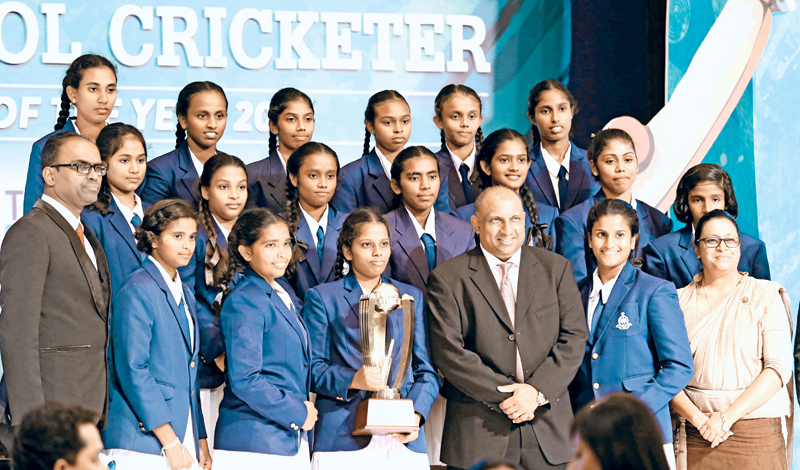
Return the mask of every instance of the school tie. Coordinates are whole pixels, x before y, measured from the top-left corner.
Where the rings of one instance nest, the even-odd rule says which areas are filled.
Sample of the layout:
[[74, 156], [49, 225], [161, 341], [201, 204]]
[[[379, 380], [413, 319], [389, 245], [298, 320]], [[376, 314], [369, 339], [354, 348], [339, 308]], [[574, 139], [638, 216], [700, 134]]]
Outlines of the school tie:
[[425, 251], [426, 258], [429, 271], [433, 271], [436, 265], [436, 247], [435, 242], [430, 234], [424, 232], [421, 238]]
[[559, 203], [559, 212], [563, 213], [566, 209], [568, 188], [568, 181], [566, 177], [567, 173], [567, 169], [562, 165], [559, 170], [558, 177]]
[[593, 314], [591, 325], [590, 333], [592, 336], [592, 338], [596, 338], [596, 331], [599, 321], [604, 309], [604, 304], [603, 299], [601, 294], [599, 300], [598, 298], [598, 303]]
[[85, 239], [82, 224], [79, 224], [76, 229], [76, 232], [80, 240], [83, 247], [85, 248]]
[[322, 265], [323, 257], [323, 252], [324, 242], [325, 236], [323, 228], [320, 226], [317, 231], [317, 252], [320, 266]]
[[134, 228], [138, 228], [138, 227], [141, 223], [141, 218], [136, 214], [135, 213], [131, 219], [131, 224], [132, 224]]
[[182, 295], [178, 306], [182, 320], [182, 322], [190, 339], [190, 344], [192, 343], [191, 339], [192, 337], [190, 329], [189, 321], [187, 315], [187, 311], [186, 306], [184, 302], [183, 296]]
[[[500, 291], [510, 318], [511, 322], [515, 329], [516, 305], [516, 301], [510, 277], [510, 270], [513, 265], [510, 261], [499, 265], [502, 274], [501, 276]], [[516, 350], [516, 374], [518, 382], [520, 383], [524, 382], [524, 371], [519, 350], [517, 345]]]
[[469, 167], [464, 163], [462, 163], [459, 168], [459, 172], [461, 176], [461, 183], [466, 200], [467, 203], [470, 203], [472, 199], [472, 186], [469, 180]]

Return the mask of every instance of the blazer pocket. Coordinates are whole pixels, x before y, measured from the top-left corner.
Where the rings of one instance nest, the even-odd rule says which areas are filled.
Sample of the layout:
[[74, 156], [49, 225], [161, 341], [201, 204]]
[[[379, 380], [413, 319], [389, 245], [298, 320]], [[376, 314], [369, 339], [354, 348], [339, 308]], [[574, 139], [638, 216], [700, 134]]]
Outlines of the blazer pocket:
[[156, 385], [157, 384], [166, 402], [170, 400], [174, 397], [175, 390], [175, 386], [171, 384], [163, 382], [156, 381]]
[[641, 374], [638, 374], [622, 378], [622, 385], [624, 390], [628, 392], [635, 392], [646, 384], [654, 377], [654, 373], [645, 373]]
[[74, 345], [72, 346], [68, 346], [46, 347], [40, 348], [40, 352], [44, 354], [55, 353], [69, 353], [83, 351], [91, 349], [91, 345]]

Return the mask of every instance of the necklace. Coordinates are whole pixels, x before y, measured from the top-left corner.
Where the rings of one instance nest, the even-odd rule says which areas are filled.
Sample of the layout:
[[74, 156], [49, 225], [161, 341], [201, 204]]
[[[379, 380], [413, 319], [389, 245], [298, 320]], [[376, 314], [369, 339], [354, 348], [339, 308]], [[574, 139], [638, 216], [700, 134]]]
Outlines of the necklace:
[[[713, 306], [712, 305], [707, 295], [707, 292], [705, 286], [705, 280], [704, 278], [701, 285], [700, 285], [709, 309]], [[741, 282], [744, 277], [743, 275], [739, 274], [739, 277], [736, 283], [732, 288], [728, 290], [728, 294], [725, 295], [729, 295], [732, 290], [741, 283]]]

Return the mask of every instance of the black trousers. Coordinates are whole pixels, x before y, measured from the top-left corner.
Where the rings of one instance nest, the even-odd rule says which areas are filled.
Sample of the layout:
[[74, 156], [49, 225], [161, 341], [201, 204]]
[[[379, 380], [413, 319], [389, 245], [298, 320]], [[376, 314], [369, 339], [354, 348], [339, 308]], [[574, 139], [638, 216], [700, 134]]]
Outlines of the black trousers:
[[[532, 426], [529, 422], [522, 425], [516, 425], [512, 428], [507, 449], [502, 460], [521, 466], [525, 470], [554, 469], [565, 470], [567, 464], [553, 465], [548, 462], [543, 453], [533, 430]], [[448, 465], [447, 470], [465, 470], [452, 466]]]

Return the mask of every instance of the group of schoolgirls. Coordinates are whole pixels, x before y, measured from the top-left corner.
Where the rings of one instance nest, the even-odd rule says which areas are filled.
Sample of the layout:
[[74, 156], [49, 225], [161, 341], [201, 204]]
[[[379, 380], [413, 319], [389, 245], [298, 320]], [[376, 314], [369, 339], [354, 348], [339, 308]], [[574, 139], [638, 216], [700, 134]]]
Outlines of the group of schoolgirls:
[[[630, 193], [639, 167], [631, 137], [614, 128], [599, 132], [586, 153], [569, 140], [576, 101], [564, 84], [552, 79], [537, 83], [527, 99], [533, 146], [517, 131], [502, 128], [483, 139], [481, 99], [465, 85], [446, 85], [435, 99], [433, 123], [441, 130], [442, 146], [437, 154], [418, 146], [405, 148], [412, 128], [409, 105], [399, 92], [386, 89], [369, 98], [363, 156], [342, 168], [334, 150], [312, 139], [315, 123], [313, 102], [304, 92], [288, 87], [273, 95], [268, 112], [270, 135], [268, 157], [248, 165], [216, 148], [226, 126], [228, 104], [223, 88], [211, 82], [192, 82], [181, 90], [177, 102], [176, 149], [148, 162], [146, 142], [136, 127], [120, 123], [106, 125], [116, 94], [116, 67], [100, 55], [83, 55], [71, 63], [63, 82], [62, 105], [55, 132], [34, 143], [25, 190], [26, 212], [42, 192], [40, 151], [50, 136], [70, 129], [95, 141], [108, 170], [96, 203], [85, 209], [82, 219], [103, 243], [111, 271], [113, 294], [109, 352], [110, 384], [109, 420], [102, 434], [107, 452], [119, 469], [168, 464], [170, 468], [211, 467], [221, 468], [350, 468], [381, 465], [391, 468], [424, 468], [438, 461], [438, 442], [444, 417], [439, 374], [431, 363], [423, 310], [427, 276], [436, 266], [476, 246], [471, 222], [475, 198], [483, 188], [499, 184], [519, 192], [526, 214], [526, 244], [559, 253], [570, 260], [584, 300], [590, 333], [585, 362], [569, 391], [576, 408], [599, 396], [592, 388], [590, 368], [629, 376], [638, 366], [652, 393], [638, 393], [665, 427], [666, 403], [691, 379], [691, 355], [685, 347], [661, 348], [662, 339], [686, 336], [674, 288], [686, 286], [701, 268], [693, 249], [692, 226], [707, 212], [720, 207], [735, 216], [738, 208], [729, 176], [716, 165], [698, 165], [687, 172], [678, 186], [674, 215], [687, 227], [672, 234], [672, 220]], [[382, 281], [413, 297], [416, 316], [412, 364], [400, 393], [413, 401], [420, 431], [375, 437], [352, 436], [357, 405], [382, 384], [380, 370], [365, 366], [360, 350], [359, 299]], [[741, 270], [768, 280], [769, 271], [763, 242], [743, 234]], [[627, 339], [626, 360], [616, 357], [590, 364], [599, 343]], [[402, 316], [393, 312], [386, 331], [401, 345]], [[604, 326], [622, 310], [634, 327], [624, 330]], [[388, 382], [393, 383], [401, 351], [395, 347]], [[620, 382], [619, 389], [640, 390], [631, 384]]]

